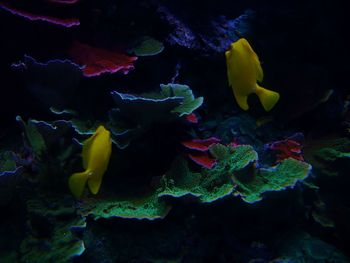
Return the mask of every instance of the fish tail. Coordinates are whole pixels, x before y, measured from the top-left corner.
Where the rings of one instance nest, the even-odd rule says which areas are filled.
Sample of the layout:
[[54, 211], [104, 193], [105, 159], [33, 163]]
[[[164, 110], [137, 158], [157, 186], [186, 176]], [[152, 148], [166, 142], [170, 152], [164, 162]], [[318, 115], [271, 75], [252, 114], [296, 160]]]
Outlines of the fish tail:
[[279, 93], [260, 87], [257, 83], [256, 88], [256, 93], [259, 98], [260, 102], [261, 102], [263, 107], [265, 110], [266, 111], [270, 111], [275, 105], [278, 101], [280, 97]]
[[83, 193], [86, 183], [89, 177], [89, 172], [87, 169], [86, 171], [79, 173], [75, 173], [70, 176], [69, 181], [69, 187], [72, 193], [76, 198], [80, 198]]

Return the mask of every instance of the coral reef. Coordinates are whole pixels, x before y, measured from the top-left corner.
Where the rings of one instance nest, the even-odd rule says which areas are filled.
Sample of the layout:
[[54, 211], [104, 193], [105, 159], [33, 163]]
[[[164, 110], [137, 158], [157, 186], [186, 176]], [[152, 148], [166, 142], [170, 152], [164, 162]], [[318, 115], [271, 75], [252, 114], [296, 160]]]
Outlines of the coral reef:
[[[0, 154], [0, 262], [42, 263], [47, 262], [69, 263], [164, 262], [349, 262], [350, 236], [349, 160], [350, 156], [350, 96], [347, 88], [346, 25], [347, 9], [333, 3], [322, 3], [312, 0], [301, 5], [292, 1], [276, 1], [272, 3], [237, 1], [149, 1], [11, 0], [0, 0], [0, 33], [2, 37], [0, 52], [1, 94]], [[265, 71], [264, 87], [276, 87], [280, 95], [251, 84], [262, 81], [261, 64]], [[225, 61], [226, 51], [234, 59]], [[227, 82], [227, 70], [234, 93]]]

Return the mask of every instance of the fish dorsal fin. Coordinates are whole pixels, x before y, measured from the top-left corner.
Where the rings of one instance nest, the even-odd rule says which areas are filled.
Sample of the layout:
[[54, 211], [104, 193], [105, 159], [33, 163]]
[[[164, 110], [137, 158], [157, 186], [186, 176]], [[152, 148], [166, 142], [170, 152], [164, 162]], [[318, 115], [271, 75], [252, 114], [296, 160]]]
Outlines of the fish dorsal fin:
[[93, 135], [84, 141], [83, 144], [82, 152], [83, 166], [84, 169], [87, 169], [89, 161], [90, 152], [92, 144], [97, 136], [98, 136], [98, 134], [102, 132], [103, 127], [101, 126], [100, 125]]
[[256, 78], [258, 82], [262, 82], [263, 80], [263, 72], [260, 61], [258, 56], [252, 48], [247, 40], [243, 38], [244, 39], [241, 39], [242, 46], [250, 53], [255, 67], [256, 73]]

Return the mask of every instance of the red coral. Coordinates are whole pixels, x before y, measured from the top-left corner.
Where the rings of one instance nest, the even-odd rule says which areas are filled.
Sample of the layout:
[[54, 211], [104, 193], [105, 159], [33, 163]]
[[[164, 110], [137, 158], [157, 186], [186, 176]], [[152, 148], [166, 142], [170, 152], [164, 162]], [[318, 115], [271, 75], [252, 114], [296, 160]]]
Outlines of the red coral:
[[189, 158], [197, 164], [208, 169], [211, 169], [216, 165], [217, 161], [211, 157], [206, 153], [199, 153], [195, 154], [188, 154]]
[[[209, 152], [209, 148], [213, 145], [220, 143], [220, 139], [215, 137], [211, 137], [207, 139], [195, 139], [188, 141], [182, 142], [182, 143], [186, 148], [197, 151], [197, 153], [193, 154], [188, 154], [189, 158], [197, 164], [208, 169], [212, 169], [216, 164], [217, 160], [211, 156]], [[235, 147], [239, 145], [238, 140], [234, 140], [230, 143], [225, 146]]]
[[1, 1], [0, 4], [0, 8], [1, 8], [15, 15], [17, 15], [23, 17], [32, 21], [43, 21], [62, 26], [66, 27], [70, 27], [80, 25], [80, 22], [78, 18], [61, 18], [45, 14], [36, 14], [36, 13], [18, 8], [12, 3], [10, 4], [5, 1]]
[[278, 163], [285, 159], [289, 158], [293, 158], [300, 161], [304, 161], [304, 158], [302, 154], [302, 144], [299, 142], [295, 140], [287, 138], [287, 139], [267, 144], [268, 149], [279, 152], [276, 155]]
[[131, 57], [126, 55], [119, 51], [110, 51], [97, 48], [91, 47], [89, 45], [77, 42], [74, 42], [69, 52], [74, 61], [79, 64], [86, 66], [83, 71], [84, 76], [91, 77], [98, 76], [105, 73], [115, 73], [120, 71], [126, 74], [134, 68], [133, 62], [137, 60], [137, 57]]
[[220, 142], [220, 139], [219, 139], [215, 137], [211, 137], [207, 139], [195, 139], [188, 141], [182, 142], [183, 145], [187, 148], [193, 150], [198, 151], [201, 153], [189, 154], [188, 153], [189, 158], [197, 164], [208, 169], [212, 169], [215, 165], [217, 162], [215, 159], [210, 156], [208, 152], [210, 147], [211, 146]]
[[198, 123], [198, 119], [195, 113], [192, 113], [186, 116], [186, 120], [191, 123], [197, 124]]
[[183, 145], [188, 148], [192, 150], [203, 151], [201, 152], [208, 151], [210, 146], [214, 144], [216, 144], [220, 142], [220, 139], [219, 139], [215, 137], [211, 137], [207, 139], [194, 139], [190, 141], [186, 141], [182, 142]]

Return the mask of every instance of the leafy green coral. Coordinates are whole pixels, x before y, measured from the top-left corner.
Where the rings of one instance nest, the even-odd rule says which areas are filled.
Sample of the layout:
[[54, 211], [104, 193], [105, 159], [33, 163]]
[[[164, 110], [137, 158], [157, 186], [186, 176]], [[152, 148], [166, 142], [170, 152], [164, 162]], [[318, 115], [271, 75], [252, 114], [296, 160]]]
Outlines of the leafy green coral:
[[21, 257], [21, 262], [35, 262], [39, 263], [54, 262], [61, 263], [72, 262], [73, 258], [80, 255], [84, 252], [85, 248], [83, 241], [74, 233], [85, 228], [86, 224], [83, 218], [76, 214], [74, 206], [74, 200], [70, 197], [61, 196], [48, 198], [46, 195], [45, 199], [41, 197], [29, 199], [27, 202], [28, 220], [28, 226], [30, 230], [29, 234], [22, 242], [20, 247]]
[[145, 36], [138, 40], [134, 47], [128, 50], [130, 54], [131, 53], [137, 56], [151, 56], [156, 55], [160, 53], [164, 50], [164, 46], [163, 43], [151, 37], [147, 36]]
[[23, 170], [23, 166], [17, 166], [14, 158], [14, 154], [10, 151], [0, 152], [0, 206], [7, 204], [12, 198], [17, 189], [18, 185], [20, 181]]
[[74, 164], [74, 155], [82, 146], [75, 140], [73, 140], [74, 131], [71, 124], [64, 120], [60, 120], [49, 122], [41, 121], [30, 119], [27, 122], [23, 121], [21, 117], [17, 117], [17, 119], [23, 127], [25, 143], [29, 146], [28, 155], [29, 161], [25, 160], [25, 166], [27, 166], [31, 172], [30, 176], [33, 181], [37, 182], [42, 186], [48, 190], [53, 191], [51, 190], [57, 191], [66, 190], [66, 176], [71, 173], [71, 168]]
[[315, 158], [327, 162], [333, 162], [338, 159], [343, 158], [350, 158], [350, 140], [347, 138], [341, 138], [329, 141], [328, 140], [328, 145], [323, 145], [325, 146], [319, 149], [314, 152]]
[[81, 117], [78, 112], [68, 109], [59, 109], [51, 106], [50, 111], [55, 114], [65, 118], [66, 119], [70, 119], [66, 121], [72, 126], [77, 133], [81, 135], [90, 135], [94, 133], [98, 127], [98, 126], [102, 124], [100, 121], [94, 120], [91, 116], [87, 116]]
[[158, 196], [154, 194], [150, 194], [143, 197], [136, 198], [132, 199], [112, 198], [104, 199], [94, 199], [84, 200], [81, 206], [81, 211], [85, 216], [90, 215], [96, 220], [100, 218], [110, 218], [114, 217], [134, 219], [147, 219], [151, 220], [160, 218], [164, 218], [172, 208], [163, 201], [159, 200]]
[[293, 187], [297, 181], [305, 179], [309, 173], [311, 165], [292, 159], [287, 159], [280, 163], [277, 167], [269, 168], [256, 168], [256, 163], [258, 159], [258, 155], [251, 145], [242, 145], [234, 147], [217, 144], [210, 147], [211, 155], [217, 159], [217, 163], [213, 169], [202, 169], [198, 172], [191, 171], [186, 160], [180, 157], [175, 160], [167, 173], [161, 178], [158, 188], [152, 193], [136, 199], [130, 199], [117, 197], [113, 197], [97, 199], [87, 199], [83, 200], [80, 208], [82, 214], [85, 216], [91, 215], [94, 219], [116, 217], [123, 218], [146, 219], [152, 220], [165, 217], [172, 207], [167, 203], [168, 199], [163, 197], [180, 198], [186, 196], [191, 196], [203, 203], [209, 203], [230, 195], [240, 196], [246, 202], [251, 203], [260, 201], [265, 192], [282, 190], [288, 187]]
[[106, 125], [111, 132], [113, 142], [120, 148], [126, 148], [132, 140], [140, 136], [150, 129], [155, 124], [161, 124], [173, 122], [183, 116], [191, 113], [203, 104], [203, 97], [195, 98], [189, 86], [177, 84], [169, 84], [165, 85], [161, 84], [161, 91], [150, 92], [139, 95], [126, 94], [115, 91], [111, 92], [112, 97], [117, 107], [112, 109], [109, 112], [109, 121]]
[[7, 151], [3, 152], [0, 152], [0, 174], [4, 172], [10, 171], [14, 171], [16, 168], [16, 163], [11, 152]]
[[257, 160], [257, 154], [251, 146], [242, 145], [234, 148], [222, 145], [218, 144], [211, 147], [211, 151], [215, 157], [220, 157], [217, 164], [212, 170], [202, 169], [201, 173], [192, 173], [189, 169], [185, 160], [178, 160], [174, 163], [173, 167], [162, 179], [162, 188], [159, 193], [159, 196], [165, 196], [180, 197], [186, 195], [191, 195], [199, 198], [200, 201], [205, 203], [214, 201], [224, 197], [232, 193], [235, 186], [232, 182], [231, 177], [232, 174], [241, 170]]
[[331, 262], [344, 263], [349, 262], [349, 258], [346, 256], [339, 250], [335, 247], [307, 233], [298, 231], [291, 233], [288, 237], [287, 235], [281, 243], [279, 254], [287, 260], [282, 262], [295, 262], [299, 263], [306, 262]]
[[261, 200], [262, 196], [265, 192], [276, 191], [280, 191], [286, 189], [284, 188], [292, 187], [299, 181], [304, 180], [308, 175], [311, 169], [311, 165], [291, 158], [284, 160], [279, 164], [275, 167], [267, 169], [263, 168], [255, 170], [254, 174], [247, 179], [243, 177], [245, 176], [234, 177], [234, 182], [238, 187], [234, 194], [239, 196], [245, 201], [249, 203], [253, 203]]
[[305, 158], [314, 166], [316, 170], [322, 174], [330, 176], [335, 176], [339, 174], [339, 172], [347, 170], [348, 165], [345, 165], [350, 162], [345, 162], [340, 166], [338, 162], [346, 160], [350, 157], [350, 138], [327, 138], [325, 139], [321, 139], [309, 142], [305, 150]]
[[158, 196], [165, 196], [180, 197], [186, 195], [191, 195], [199, 198], [200, 202], [211, 202], [228, 195], [232, 193], [236, 196], [240, 196], [245, 202], [251, 203], [261, 201], [263, 193], [271, 191], [279, 191], [289, 187], [293, 187], [297, 181], [306, 179], [311, 169], [309, 164], [292, 159], [286, 159], [276, 167], [270, 168], [256, 168], [255, 164], [258, 159], [258, 155], [251, 146], [244, 145], [233, 147], [217, 144], [210, 149], [212, 155], [218, 159], [217, 165], [212, 170], [202, 169], [200, 173], [194, 173], [189, 170], [187, 163], [183, 160], [178, 160], [174, 163], [173, 167], [162, 179], [162, 187]]
[[186, 85], [176, 84], [175, 84], [170, 83], [165, 85], [163, 84], [160, 85], [161, 89], [161, 92], [162, 96], [167, 97], [181, 97], [183, 98], [183, 102], [178, 106], [173, 109], [172, 112], [178, 114], [181, 118], [181, 116], [190, 114], [195, 110], [201, 106], [203, 102], [203, 97], [201, 97], [195, 98], [190, 87]]
[[33, 121], [34, 120], [28, 120], [27, 124], [20, 116], [16, 116], [16, 120], [21, 123], [24, 129], [25, 134], [26, 138], [30, 145], [35, 156], [38, 158], [46, 151], [46, 146], [45, 141], [42, 135], [38, 130]]

